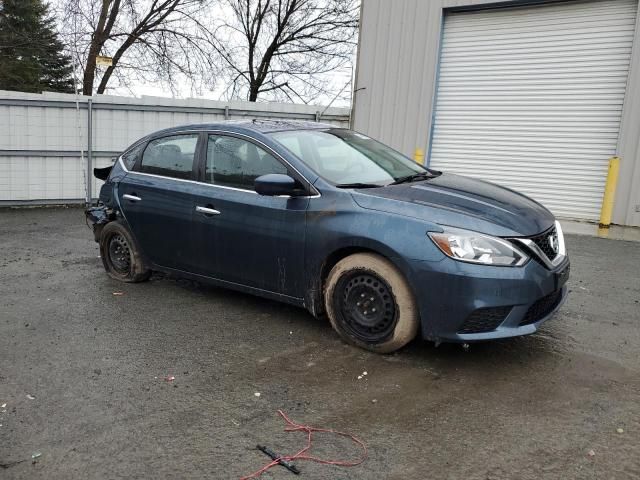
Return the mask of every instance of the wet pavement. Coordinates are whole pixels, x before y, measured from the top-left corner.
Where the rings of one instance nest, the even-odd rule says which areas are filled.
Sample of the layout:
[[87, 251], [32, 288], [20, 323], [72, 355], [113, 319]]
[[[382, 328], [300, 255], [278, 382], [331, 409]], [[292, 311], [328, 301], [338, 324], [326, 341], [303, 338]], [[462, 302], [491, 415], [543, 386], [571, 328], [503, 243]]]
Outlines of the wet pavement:
[[600, 228], [597, 223], [581, 222], [565, 220], [561, 220], [562, 229], [565, 234], [571, 234], [597, 236], [597, 237], [618, 240], [627, 240], [640, 242], [640, 227], [630, 227], [615, 225], [611, 225], [606, 228]]
[[[276, 411], [281, 408], [295, 421], [347, 431], [363, 439], [369, 450], [369, 459], [359, 467], [346, 468], [299, 462], [303, 479], [640, 479], [640, 243], [571, 235], [566, 238], [572, 261], [571, 294], [557, 316], [531, 337], [472, 346], [468, 352], [457, 346], [416, 342], [395, 355], [379, 356], [343, 344], [325, 323], [296, 308], [225, 290], [158, 276], [145, 284], [124, 285], [107, 278], [80, 209], [0, 210], [0, 456], [0, 479], [202, 478], [236, 479], [261, 467], [268, 459], [254, 448], [258, 442], [284, 454], [304, 446], [304, 433], [286, 433]], [[327, 458], [356, 458], [359, 452], [346, 441], [318, 433], [312, 453]], [[265, 480], [296, 478], [280, 466], [264, 475]]]

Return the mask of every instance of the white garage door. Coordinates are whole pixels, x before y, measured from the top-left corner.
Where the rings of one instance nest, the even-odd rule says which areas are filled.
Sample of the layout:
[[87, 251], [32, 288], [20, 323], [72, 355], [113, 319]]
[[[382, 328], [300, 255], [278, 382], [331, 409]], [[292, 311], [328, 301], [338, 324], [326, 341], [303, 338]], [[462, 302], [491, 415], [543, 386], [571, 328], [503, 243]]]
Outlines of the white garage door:
[[615, 155], [628, 73], [638, 0], [613, 0], [549, 4], [539, 6], [452, 13], [445, 16], [430, 160], [430, 167], [485, 179], [520, 191], [538, 200], [560, 217], [595, 220], [599, 217], [609, 156]]

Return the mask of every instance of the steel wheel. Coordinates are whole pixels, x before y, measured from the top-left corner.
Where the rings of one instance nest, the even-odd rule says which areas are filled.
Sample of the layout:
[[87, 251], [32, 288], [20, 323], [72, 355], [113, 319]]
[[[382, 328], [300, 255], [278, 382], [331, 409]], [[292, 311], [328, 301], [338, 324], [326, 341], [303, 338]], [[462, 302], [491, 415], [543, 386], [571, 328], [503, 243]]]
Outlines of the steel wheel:
[[110, 238], [108, 250], [109, 256], [109, 260], [116, 272], [123, 274], [129, 273], [131, 266], [131, 252], [127, 241], [122, 234], [115, 234]]
[[396, 351], [412, 340], [418, 332], [419, 320], [417, 306], [410, 287], [400, 270], [387, 259], [374, 253], [364, 252], [350, 255], [337, 262], [327, 276], [323, 289], [325, 308], [332, 326], [344, 340], [352, 344], [374, 352], [385, 353]]
[[148, 280], [151, 274], [151, 270], [147, 267], [139, 249], [134, 239], [126, 226], [117, 221], [113, 221], [106, 224], [103, 229], [100, 236], [100, 252], [104, 268], [111, 277], [119, 281], [131, 283]]
[[338, 284], [336, 290], [343, 293], [337, 298], [338, 304], [338, 310], [343, 317], [345, 325], [352, 335], [362, 341], [369, 343], [375, 343], [383, 341], [389, 337], [394, 330], [397, 320], [395, 303], [388, 286], [384, 281], [371, 274], [354, 272], [343, 277]]

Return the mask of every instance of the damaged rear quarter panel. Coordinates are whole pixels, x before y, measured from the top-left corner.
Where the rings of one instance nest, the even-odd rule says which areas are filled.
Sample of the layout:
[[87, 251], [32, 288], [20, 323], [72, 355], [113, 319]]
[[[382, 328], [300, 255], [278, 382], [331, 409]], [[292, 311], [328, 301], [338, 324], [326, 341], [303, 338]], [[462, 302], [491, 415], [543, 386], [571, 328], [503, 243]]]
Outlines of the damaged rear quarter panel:
[[[122, 167], [119, 161], [116, 161], [113, 166], [102, 169], [97, 169], [100, 173], [110, 169], [109, 174], [104, 183], [100, 189], [97, 205], [86, 209], [85, 214], [87, 221], [92, 227], [95, 241], [99, 242], [100, 236], [103, 228], [108, 223], [122, 217], [117, 192], [119, 182], [126, 176], [127, 172]], [[96, 175], [97, 178], [101, 178]]]

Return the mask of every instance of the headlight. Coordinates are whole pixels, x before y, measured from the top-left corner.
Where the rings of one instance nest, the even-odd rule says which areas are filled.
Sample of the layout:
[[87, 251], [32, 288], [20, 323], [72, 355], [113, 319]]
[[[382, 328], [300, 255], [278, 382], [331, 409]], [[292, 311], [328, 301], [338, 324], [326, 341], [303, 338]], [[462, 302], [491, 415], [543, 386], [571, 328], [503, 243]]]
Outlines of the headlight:
[[509, 242], [500, 238], [490, 236], [471, 231], [448, 227], [444, 227], [444, 232], [440, 233], [428, 232], [429, 236], [444, 254], [456, 260], [472, 263], [501, 266], [521, 266], [528, 260], [528, 256]]

